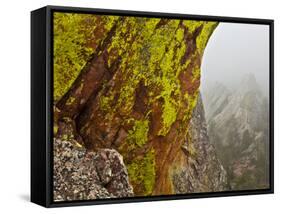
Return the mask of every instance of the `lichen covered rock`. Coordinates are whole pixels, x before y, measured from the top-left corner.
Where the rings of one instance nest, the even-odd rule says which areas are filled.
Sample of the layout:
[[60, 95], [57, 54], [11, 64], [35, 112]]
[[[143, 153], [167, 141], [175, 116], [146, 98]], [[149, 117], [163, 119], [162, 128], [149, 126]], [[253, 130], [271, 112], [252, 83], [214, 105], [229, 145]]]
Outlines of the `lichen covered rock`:
[[[75, 132], [83, 139], [83, 143], [88, 150], [98, 152], [102, 149], [113, 149], [120, 153], [128, 170], [129, 179], [134, 189], [134, 194], [138, 196], [161, 195], [174, 194], [173, 183], [171, 175], [175, 168], [185, 166], [190, 157], [185, 154], [182, 148], [188, 140], [189, 124], [197, 99], [200, 83], [200, 70], [203, 53], [209, 39], [219, 22], [156, 18], [134, 17], [120, 17], [113, 20], [104, 34], [97, 34], [100, 40], [77, 77], [65, 94], [57, 101], [56, 106], [60, 111], [58, 123], [65, 118], [69, 118], [75, 122]], [[100, 174], [106, 183], [109, 178], [110, 170], [105, 168]]]
[[201, 96], [198, 96], [198, 101], [196, 106], [193, 112], [192, 118], [190, 123], [189, 136], [190, 136], [188, 141], [186, 141], [182, 148], [187, 157], [186, 163], [172, 173], [173, 179], [173, 183], [174, 189], [176, 193], [184, 193], [207, 192], [213, 192], [222, 191], [227, 189], [227, 175], [225, 170], [215, 154], [215, 150], [214, 146], [210, 143], [207, 131], [207, 127], [206, 123], [204, 110], [202, 101]]
[[54, 167], [53, 171], [54, 187], [54, 201], [90, 200], [93, 199], [107, 198], [128, 197], [133, 196], [133, 189], [129, 182], [127, 171], [121, 155], [116, 151], [112, 149], [102, 149], [96, 152], [92, 152], [88, 151], [73, 140], [68, 140], [54, 139]]

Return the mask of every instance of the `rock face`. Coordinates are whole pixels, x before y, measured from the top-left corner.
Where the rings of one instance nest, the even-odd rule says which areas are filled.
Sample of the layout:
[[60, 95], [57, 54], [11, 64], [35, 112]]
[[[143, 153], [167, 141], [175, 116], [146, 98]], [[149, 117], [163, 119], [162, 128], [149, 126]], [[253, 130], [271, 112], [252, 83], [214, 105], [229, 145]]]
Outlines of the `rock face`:
[[[58, 124], [66, 117], [70, 118], [75, 124], [76, 135], [81, 137], [85, 146], [89, 150], [98, 151], [105, 148], [114, 149], [120, 153], [128, 170], [129, 177], [136, 196], [146, 196], [153, 195], [174, 194], [170, 174], [174, 169], [186, 161], [187, 157], [181, 148], [187, 138], [188, 128], [192, 112], [196, 104], [200, 83], [201, 62], [204, 50], [210, 37], [217, 26], [218, 22], [135, 17], [120, 17], [111, 21], [106, 33], [100, 33], [94, 36], [100, 39], [98, 44], [83, 68], [71, 86], [57, 102], [56, 107], [59, 111]], [[68, 22], [63, 22], [59, 23], [66, 26]], [[60, 33], [56, 37], [60, 41]], [[61, 74], [59, 69], [56, 74]], [[61, 56], [61, 51], [57, 56]]]
[[[54, 140], [54, 201], [85, 200], [134, 196], [133, 188], [130, 183], [127, 170], [122, 157], [115, 149], [100, 149], [95, 152], [91, 151], [87, 151], [85, 147], [77, 142], [72, 134], [74, 129], [73, 122], [65, 118], [65, 121], [60, 123], [59, 131]], [[181, 151], [185, 157], [175, 169], [170, 171], [170, 175], [173, 183], [173, 192], [177, 194], [200, 192], [214, 192], [226, 190], [227, 181], [226, 172], [218, 159], [217, 159], [213, 145], [209, 141], [202, 100], [199, 94], [197, 103], [192, 115], [189, 127], [189, 139], [182, 144]], [[137, 170], [143, 167], [141, 162], [135, 166]], [[154, 175], [147, 175], [148, 178]]]
[[209, 119], [213, 118], [214, 117], [222, 111], [227, 104], [228, 104], [231, 93], [228, 88], [224, 85], [218, 82], [215, 82], [213, 86], [209, 87], [212, 88], [208, 90], [206, 89], [202, 91], [202, 94], [204, 102], [204, 107], [206, 116], [206, 120], [209, 121]]
[[113, 149], [102, 149], [96, 152], [88, 152], [73, 139], [66, 140], [54, 139], [54, 183], [54, 201], [90, 200], [93, 199], [127, 197], [133, 196], [133, 189], [129, 182], [127, 170], [123, 162], [123, 158], [118, 152]]
[[173, 175], [173, 179], [174, 189], [177, 194], [183, 193], [206, 192], [213, 192], [222, 191], [227, 189], [227, 175], [225, 170], [216, 155], [214, 146], [210, 143], [207, 131], [207, 128], [202, 100], [200, 95], [199, 95], [197, 104], [193, 112], [193, 113], [190, 125], [190, 136], [189, 141], [186, 141], [182, 148], [185, 153], [187, 157], [186, 165], [182, 165], [181, 169], [175, 171]]
[[[269, 180], [268, 176], [269, 174], [269, 132], [268, 127], [269, 119], [268, 100], [260, 90], [254, 75], [250, 74], [245, 76], [238, 87], [232, 91], [225, 89], [228, 93], [222, 95], [220, 99], [215, 96], [209, 96], [216, 93], [216, 87], [214, 93], [210, 92], [207, 94], [206, 105], [209, 106], [207, 113], [208, 131], [211, 141], [215, 146], [218, 155], [228, 173], [228, 177], [230, 189], [236, 190], [264, 188], [268, 188]], [[226, 88], [224, 85], [220, 88]]]

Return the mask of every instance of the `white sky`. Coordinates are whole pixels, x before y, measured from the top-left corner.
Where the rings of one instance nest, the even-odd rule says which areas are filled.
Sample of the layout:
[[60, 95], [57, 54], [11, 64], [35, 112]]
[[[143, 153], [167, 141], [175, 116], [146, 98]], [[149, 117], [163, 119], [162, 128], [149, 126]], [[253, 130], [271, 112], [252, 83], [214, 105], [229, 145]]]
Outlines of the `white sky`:
[[211, 37], [205, 50], [202, 63], [201, 84], [202, 89], [204, 90], [214, 82], [221, 82], [227, 86], [233, 88], [239, 83], [245, 74], [249, 73], [253, 73], [256, 77], [258, 83], [261, 87], [262, 91], [267, 94], [269, 85], [269, 26], [267, 25], [246, 24], [224, 23], [220, 23]]

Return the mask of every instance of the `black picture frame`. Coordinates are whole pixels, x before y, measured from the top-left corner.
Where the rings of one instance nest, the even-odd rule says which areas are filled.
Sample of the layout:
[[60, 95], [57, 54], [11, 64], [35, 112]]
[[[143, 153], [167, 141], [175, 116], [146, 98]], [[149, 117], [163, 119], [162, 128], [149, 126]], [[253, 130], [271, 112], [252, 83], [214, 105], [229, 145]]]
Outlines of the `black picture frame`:
[[[129, 11], [70, 7], [52, 6], [47, 6], [31, 12], [31, 201], [45, 207], [55, 207], [85, 205], [137, 202], [184, 199], [233, 196], [263, 194], [274, 193], [274, 21], [267, 19], [255, 19], [230, 17], [210, 16], [149, 12]], [[89, 201], [53, 202], [52, 197], [52, 142], [53, 136], [52, 129], [53, 77], [53, 70], [52, 66], [53, 62], [53, 37], [52, 14], [57, 11], [62, 12], [68, 12], [109, 15], [131, 16], [150, 17], [197, 20], [216, 21], [234, 23], [246, 23], [266, 25], [270, 27], [270, 86], [270, 99], [269, 103], [270, 107], [270, 176], [270, 188], [262, 190], [233, 191], [185, 194], [127, 198], [109, 199], [101, 199]]]

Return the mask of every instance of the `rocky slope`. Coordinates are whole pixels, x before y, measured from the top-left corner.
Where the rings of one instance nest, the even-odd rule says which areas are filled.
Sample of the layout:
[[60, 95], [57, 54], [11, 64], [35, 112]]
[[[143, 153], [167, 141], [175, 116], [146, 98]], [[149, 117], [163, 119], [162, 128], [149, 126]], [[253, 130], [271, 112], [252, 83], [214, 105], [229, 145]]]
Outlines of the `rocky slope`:
[[[75, 139], [76, 137], [72, 135], [74, 127], [70, 119], [59, 123], [60, 128], [54, 139], [54, 201], [85, 200], [134, 196], [134, 191], [129, 179], [127, 169], [123, 161], [123, 157], [114, 149], [100, 149], [97, 151], [88, 150]], [[177, 167], [170, 171], [173, 183], [173, 193], [181, 194], [185, 193], [222, 191], [226, 189], [227, 183], [226, 172], [216, 156], [214, 148], [211, 143], [210, 145], [207, 129], [204, 110], [201, 96], [199, 96], [197, 103], [192, 115], [189, 130], [189, 138], [184, 143], [181, 148], [184, 158]], [[142, 166], [135, 166], [138, 168]]]
[[264, 188], [268, 186], [268, 146], [269, 142], [268, 127], [268, 100], [259, 89], [259, 87], [253, 74], [248, 74], [234, 91], [227, 90], [224, 85], [217, 88], [224, 88], [221, 98], [217, 92], [211, 92], [206, 95], [207, 99], [205, 99], [206, 105], [208, 106], [207, 110], [208, 130], [211, 141], [215, 146], [219, 157], [228, 172], [229, 178], [229, 184], [231, 189], [247, 189]]
[[227, 175], [225, 170], [216, 155], [214, 146], [210, 143], [209, 138], [207, 131], [207, 126], [205, 118], [205, 113], [201, 97], [199, 94], [197, 104], [193, 112], [192, 118], [190, 124], [190, 137], [188, 141], [182, 146], [182, 149], [185, 153], [187, 157], [187, 161], [173, 176], [173, 181], [176, 194], [177, 193], [211, 192], [214, 192], [226, 190], [227, 186]]
[[54, 180], [54, 201], [90, 200], [105, 198], [112, 198], [133, 196], [133, 189], [129, 182], [127, 170], [123, 162], [123, 158], [118, 152], [113, 149], [102, 149], [96, 152], [89, 152], [74, 140], [72, 139], [64, 140], [58, 139], [54, 139], [54, 166], [53, 170]]
[[222, 84], [218, 82], [216, 82], [210, 87], [209, 91], [208, 89], [203, 90], [203, 96], [202, 94], [204, 101], [204, 106], [206, 114], [206, 120], [208, 120], [219, 114], [229, 102], [229, 98], [231, 94], [227, 87], [226, 87]]

